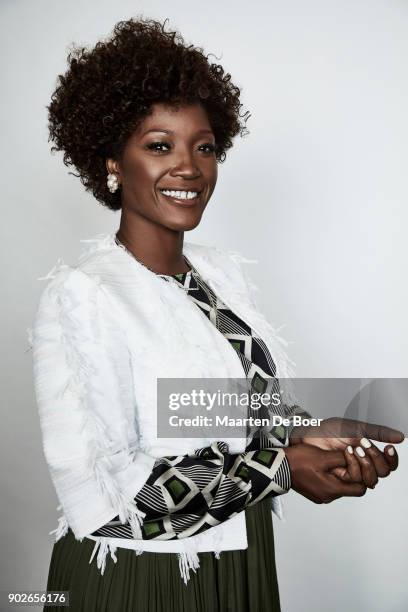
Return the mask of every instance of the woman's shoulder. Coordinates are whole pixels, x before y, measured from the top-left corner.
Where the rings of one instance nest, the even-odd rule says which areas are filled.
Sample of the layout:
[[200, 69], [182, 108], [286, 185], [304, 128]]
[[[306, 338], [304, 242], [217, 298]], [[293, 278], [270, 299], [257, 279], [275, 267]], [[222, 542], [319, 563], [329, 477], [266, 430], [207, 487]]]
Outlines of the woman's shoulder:
[[40, 304], [46, 301], [60, 301], [63, 303], [67, 301], [69, 297], [79, 300], [80, 296], [89, 297], [90, 290], [98, 287], [91, 277], [78, 267], [58, 262], [47, 275], [37, 280], [48, 281], [43, 288], [40, 297]]
[[253, 263], [258, 263], [257, 260], [247, 258], [245, 254], [240, 251], [224, 248], [217, 246], [187, 242], [184, 246], [184, 252], [188, 259], [207, 273], [210, 278], [224, 279], [232, 274], [236, 281], [236, 276], [246, 276], [246, 272], [242, 264]]
[[75, 264], [67, 264], [61, 256], [47, 274], [37, 279], [44, 284], [41, 289], [34, 316], [34, 327], [46, 325], [53, 323], [60, 324], [64, 321], [75, 321], [82, 326], [86, 320], [91, 320], [96, 314], [98, 308], [100, 288], [97, 278], [87, 272], [85, 260], [80, 258]]
[[51, 340], [55, 340], [62, 337], [66, 339], [70, 337], [92, 337], [97, 318], [98, 307], [98, 287], [89, 276], [77, 268], [59, 262], [47, 276], [47, 283], [41, 292], [32, 322], [32, 327], [28, 329], [30, 346], [37, 349]]
[[248, 259], [241, 250], [233, 250], [214, 245], [206, 245], [198, 243], [188, 242], [184, 242], [184, 252], [192, 254], [215, 261], [220, 259], [229, 260], [235, 263], [256, 263], [256, 260]]
[[92, 273], [97, 269], [97, 264], [109, 259], [108, 254], [114, 250], [114, 243], [113, 234], [100, 234], [93, 238], [79, 240], [84, 245], [79, 250], [77, 261], [73, 264], [64, 263], [63, 257], [59, 257], [49, 272], [45, 276], [37, 278], [38, 280], [47, 282], [42, 291], [42, 296], [60, 295], [70, 291], [81, 293], [81, 291], [89, 291], [90, 287], [98, 285], [96, 274]]

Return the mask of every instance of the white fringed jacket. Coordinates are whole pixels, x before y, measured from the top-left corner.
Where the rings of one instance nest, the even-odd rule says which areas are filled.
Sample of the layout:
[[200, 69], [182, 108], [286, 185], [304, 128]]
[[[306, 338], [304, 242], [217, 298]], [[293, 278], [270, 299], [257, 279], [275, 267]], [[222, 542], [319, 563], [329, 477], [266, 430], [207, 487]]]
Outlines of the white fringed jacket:
[[[75, 267], [59, 262], [44, 279], [51, 279], [43, 290], [32, 330], [34, 381], [45, 455], [63, 514], [55, 531], [57, 540], [65, 534], [69, 526], [78, 540], [89, 537], [95, 541], [94, 555], [99, 546], [97, 562], [103, 573], [109, 550], [113, 558], [117, 546], [143, 551], [177, 553], [184, 571], [198, 566], [197, 552], [245, 549], [247, 544], [244, 512], [198, 535], [175, 541], [142, 541], [138, 511], [134, 498], [149, 476], [157, 457], [186, 454], [211, 444], [217, 438], [158, 438], [156, 426], [157, 378], [243, 378], [243, 369], [236, 351], [184, 293], [146, 268], [115, 242], [115, 232], [80, 242], [90, 243]], [[255, 306], [252, 292], [256, 289], [246, 275], [240, 263], [253, 263], [236, 253], [185, 241], [183, 252], [214, 292], [263, 339], [275, 362], [279, 380], [293, 376], [292, 365], [284, 350], [286, 344]], [[118, 515], [122, 522], [129, 521], [135, 540], [99, 538], [88, 535]], [[228, 439], [231, 454], [244, 452], [246, 439], [244, 429], [241, 438]], [[281, 516], [280, 500], [277, 496], [272, 502], [275, 512]]]

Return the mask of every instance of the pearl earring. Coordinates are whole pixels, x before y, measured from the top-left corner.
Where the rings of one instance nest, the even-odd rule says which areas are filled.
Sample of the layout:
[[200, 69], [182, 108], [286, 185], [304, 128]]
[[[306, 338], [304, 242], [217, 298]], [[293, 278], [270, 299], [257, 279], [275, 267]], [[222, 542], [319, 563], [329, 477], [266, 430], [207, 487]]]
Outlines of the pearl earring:
[[110, 192], [112, 193], [116, 192], [119, 186], [119, 183], [116, 175], [112, 173], [109, 173], [107, 177], [107, 185]]

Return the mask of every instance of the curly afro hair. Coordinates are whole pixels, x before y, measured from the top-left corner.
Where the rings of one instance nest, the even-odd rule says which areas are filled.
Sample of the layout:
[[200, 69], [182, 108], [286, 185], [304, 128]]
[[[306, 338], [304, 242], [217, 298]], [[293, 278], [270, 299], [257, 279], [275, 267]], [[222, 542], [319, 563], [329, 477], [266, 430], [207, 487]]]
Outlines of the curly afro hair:
[[241, 114], [240, 89], [231, 82], [231, 75], [225, 72], [221, 65], [210, 63], [202, 48], [186, 45], [178, 32], [165, 31], [165, 22], [140, 18], [118, 22], [108, 40], [98, 42], [92, 49], [74, 47], [68, 56], [68, 70], [64, 75], [60, 75], [49, 106], [49, 141], [53, 141], [52, 151], [62, 151], [65, 166], [74, 166], [83, 185], [103, 205], [112, 210], [121, 210], [121, 192], [110, 193], [106, 184], [106, 158], [120, 159], [127, 140], [144, 118], [152, 112], [152, 104], [160, 102], [175, 106], [200, 102], [206, 111], [215, 136], [217, 162], [225, 161], [226, 152], [232, 145], [232, 138], [238, 134], [242, 136], [247, 133], [246, 124], [249, 112]]

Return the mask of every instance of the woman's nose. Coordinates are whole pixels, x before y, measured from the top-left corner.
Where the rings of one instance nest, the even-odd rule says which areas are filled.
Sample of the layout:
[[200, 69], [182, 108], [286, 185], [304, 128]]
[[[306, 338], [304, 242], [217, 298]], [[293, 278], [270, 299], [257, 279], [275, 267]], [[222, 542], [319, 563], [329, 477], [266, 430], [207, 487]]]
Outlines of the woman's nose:
[[170, 173], [173, 176], [191, 177], [194, 178], [201, 175], [201, 171], [192, 153], [186, 151], [181, 154], [176, 162], [173, 167]]

